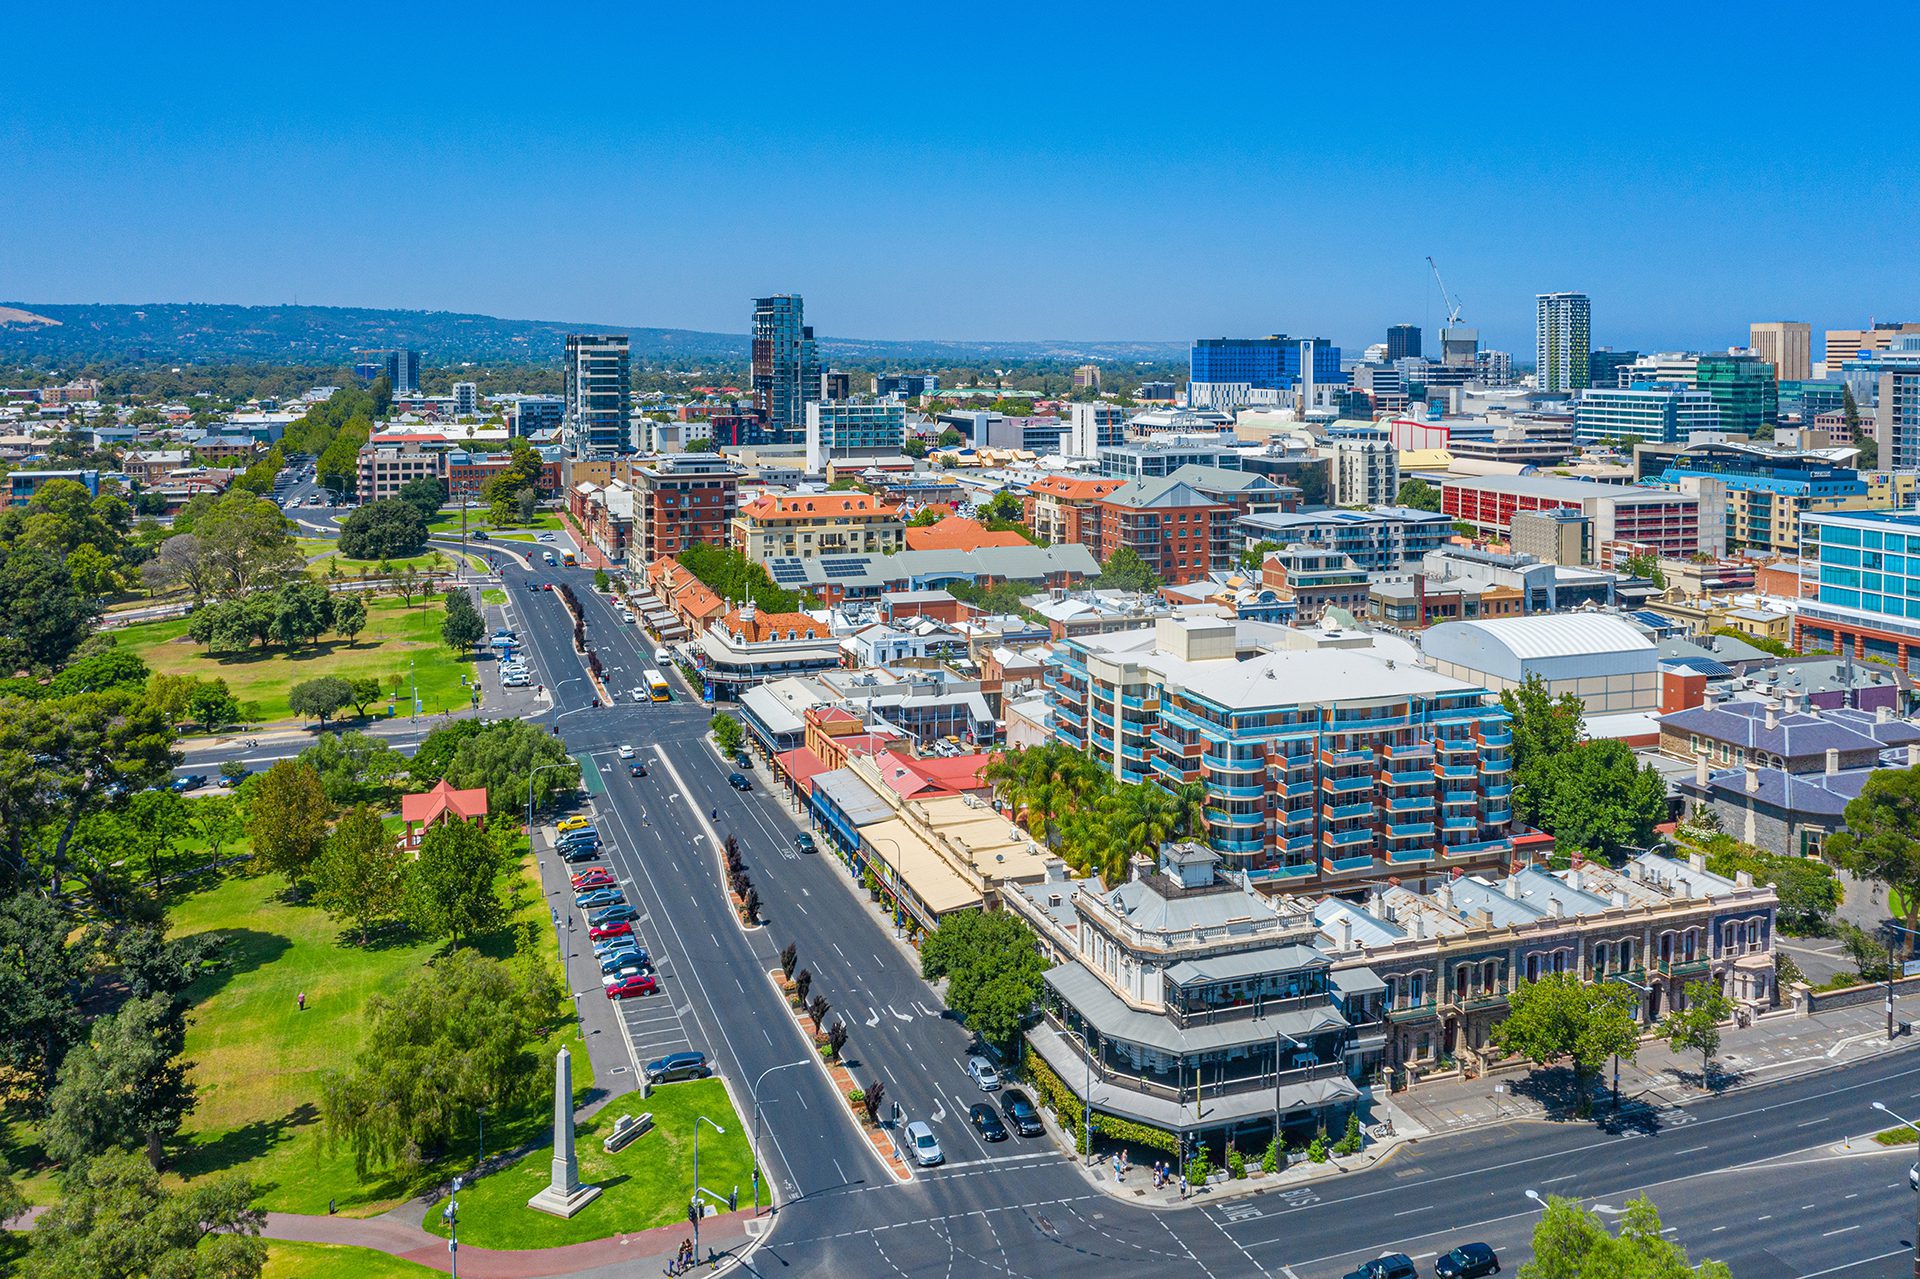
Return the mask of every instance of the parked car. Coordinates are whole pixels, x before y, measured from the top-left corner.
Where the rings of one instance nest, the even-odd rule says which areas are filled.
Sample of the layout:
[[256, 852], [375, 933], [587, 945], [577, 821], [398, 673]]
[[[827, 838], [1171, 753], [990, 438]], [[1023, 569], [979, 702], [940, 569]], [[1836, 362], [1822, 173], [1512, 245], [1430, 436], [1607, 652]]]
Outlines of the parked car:
[[560, 855], [563, 861], [570, 864], [593, 860], [599, 856], [599, 848], [597, 843], [584, 843], [560, 848]]
[[748, 778], [739, 772], [731, 772], [728, 778], [728, 784], [735, 789], [742, 792], [750, 792], [750, 783]]
[[796, 851], [805, 854], [814, 854], [817, 850], [817, 845], [811, 834], [807, 832], [801, 832], [794, 838], [794, 847]]
[[983, 1140], [990, 1142], [1007, 1140], [1009, 1133], [998, 1114], [991, 1106], [984, 1103], [976, 1103], [968, 1108], [968, 1117]]
[[1437, 1279], [1480, 1279], [1484, 1276], [1499, 1273], [1501, 1268], [1497, 1254], [1488, 1244], [1476, 1242], [1460, 1246], [1440, 1256], [1434, 1263], [1434, 1273]]
[[907, 1124], [906, 1133], [907, 1145], [917, 1163], [923, 1167], [932, 1167], [944, 1162], [944, 1156], [936, 1137], [928, 1124], [923, 1121], [916, 1120]]
[[633, 906], [623, 903], [608, 906], [589, 916], [589, 925], [599, 926], [617, 922], [629, 922], [637, 918], [638, 912]]
[[613, 874], [608, 868], [596, 867], [586, 871], [574, 873], [571, 877], [571, 884], [577, 892], [597, 887], [611, 886], [615, 881]]
[[997, 1070], [986, 1057], [979, 1055], [968, 1056], [965, 1068], [968, 1075], [982, 1092], [990, 1092], [998, 1090], [1002, 1087], [1002, 1080]]
[[186, 774], [174, 778], [169, 787], [173, 792], [180, 793], [204, 787], [207, 783], [207, 776], [200, 774]]
[[652, 966], [637, 948], [630, 947], [624, 950], [610, 951], [600, 959], [600, 970], [604, 978], [653, 972]]
[[656, 977], [650, 974], [636, 974], [615, 980], [605, 987], [609, 999], [620, 999], [655, 994], [658, 989], [658, 982]]
[[577, 909], [589, 909], [605, 906], [609, 907], [621, 904], [625, 901], [623, 892], [617, 885], [594, 888], [576, 895], [574, 901]]
[[600, 838], [597, 828], [590, 826], [569, 831], [557, 837], [556, 844], [561, 848], [583, 843], [598, 843]]
[[608, 955], [625, 950], [639, 950], [642, 955], [646, 954], [644, 948], [639, 947], [637, 938], [630, 933], [593, 942], [593, 952], [596, 960], [602, 959]]
[[596, 941], [619, 937], [627, 937], [632, 935], [632, 924], [625, 920], [590, 926], [588, 930], [589, 939]]
[[592, 829], [591, 819], [582, 815], [574, 815], [562, 819], [556, 824], [556, 829], [559, 833], [564, 834], [578, 830]]
[[1003, 1091], [1000, 1100], [1001, 1110], [1014, 1131], [1024, 1138], [1041, 1136], [1044, 1132], [1044, 1125], [1036, 1108], [1026, 1094], [1020, 1089], [1010, 1088]]
[[1411, 1259], [1405, 1253], [1387, 1253], [1363, 1263], [1345, 1279], [1394, 1279], [1418, 1279], [1418, 1271]]
[[643, 1069], [648, 1082], [654, 1084], [707, 1077], [709, 1070], [706, 1057], [702, 1052], [693, 1051], [672, 1054], [648, 1063]]

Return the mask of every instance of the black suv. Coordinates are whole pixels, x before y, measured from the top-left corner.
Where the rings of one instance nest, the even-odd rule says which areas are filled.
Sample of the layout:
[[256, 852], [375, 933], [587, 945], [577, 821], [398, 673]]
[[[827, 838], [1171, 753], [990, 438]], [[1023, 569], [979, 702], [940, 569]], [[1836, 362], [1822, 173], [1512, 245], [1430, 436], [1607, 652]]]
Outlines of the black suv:
[[750, 790], [750, 783], [747, 777], [739, 772], [731, 772], [728, 778], [728, 785], [739, 791], [746, 792]]
[[1364, 1262], [1344, 1279], [1418, 1279], [1418, 1271], [1411, 1259], [1405, 1253], [1389, 1253]]
[[1471, 1243], [1456, 1248], [1438, 1258], [1434, 1264], [1435, 1279], [1481, 1279], [1485, 1276], [1499, 1273], [1501, 1268], [1497, 1254], [1490, 1246], [1483, 1243]]
[[1024, 1092], [1016, 1088], [1007, 1088], [1002, 1090], [1000, 1101], [1001, 1109], [1011, 1127], [1022, 1137], [1035, 1137], [1044, 1134], [1044, 1126], [1037, 1110]]
[[812, 854], [818, 850], [813, 836], [807, 832], [800, 832], [795, 836], [794, 847], [799, 853]]

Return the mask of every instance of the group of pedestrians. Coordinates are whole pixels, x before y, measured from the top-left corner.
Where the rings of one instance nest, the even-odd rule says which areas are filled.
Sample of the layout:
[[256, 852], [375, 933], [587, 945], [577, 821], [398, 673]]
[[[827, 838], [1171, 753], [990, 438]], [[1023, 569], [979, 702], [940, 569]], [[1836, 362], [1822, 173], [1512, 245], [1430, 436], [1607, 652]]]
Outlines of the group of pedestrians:
[[683, 1238], [673, 1260], [666, 1269], [666, 1274], [670, 1276], [679, 1276], [691, 1272], [697, 1265], [695, 1245], [690, 1238]]

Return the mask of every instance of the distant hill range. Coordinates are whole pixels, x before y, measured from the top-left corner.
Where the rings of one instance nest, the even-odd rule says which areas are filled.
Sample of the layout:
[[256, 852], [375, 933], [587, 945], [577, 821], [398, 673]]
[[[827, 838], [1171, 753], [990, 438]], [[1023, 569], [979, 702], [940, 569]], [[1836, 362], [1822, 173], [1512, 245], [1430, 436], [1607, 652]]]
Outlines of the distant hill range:
[[[0, 359], [150, 363], [263, 361], [286, 364], [341, 365], [360, 351], [405, 346], [422, 350], [428, 363], [558, 363], [567, 333], [625, 332], [631, 336], [635, 359], [656, 363], [747, 362], [750, 342], [746, 335], [661, 328], [506, 319], [478, 314], [337, 307], [157, 303], [146, 305], [0, 303]], [[1083, 342], [895, 341], [823, 338], [822, 361], [849, 365], [948, 366], [985, 360], [1129, 362], [1185, 359], [1186, 344], [1157, 342]]]

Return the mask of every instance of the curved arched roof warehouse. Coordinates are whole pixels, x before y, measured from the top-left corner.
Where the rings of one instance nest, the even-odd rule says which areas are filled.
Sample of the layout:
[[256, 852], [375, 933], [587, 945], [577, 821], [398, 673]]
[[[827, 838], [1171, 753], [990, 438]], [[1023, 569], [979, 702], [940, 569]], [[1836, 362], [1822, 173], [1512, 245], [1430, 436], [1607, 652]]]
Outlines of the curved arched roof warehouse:
[[1423, 652], [1441, 674], [1477, 683], [1495, 692], [1517, 686], [1536, 674], [1554, 696], [1568, 692], [1582, 698], [1588, 715], [1648, 710], [1658, 707], [1659, 691], [1655, 645], [1638, 629], [1616, 615], [1577, 613], [1505, 619], [1441, 623], [1427, 630], [1420, 639]]

